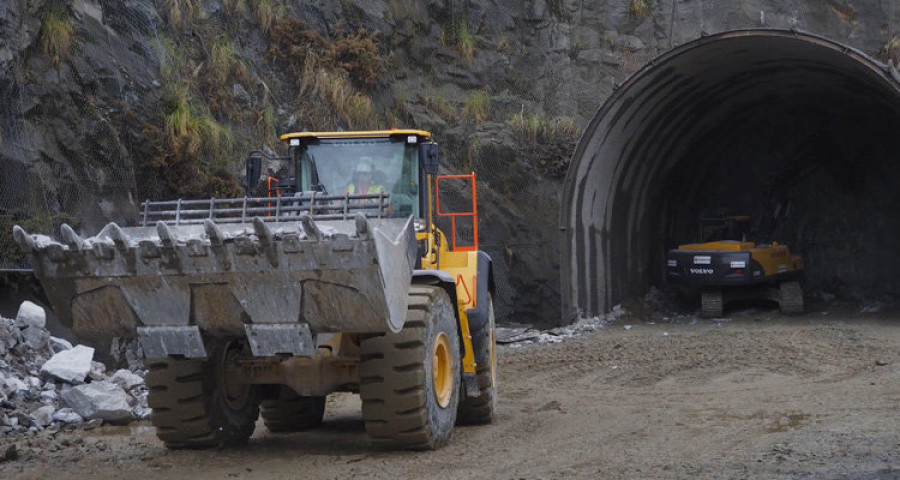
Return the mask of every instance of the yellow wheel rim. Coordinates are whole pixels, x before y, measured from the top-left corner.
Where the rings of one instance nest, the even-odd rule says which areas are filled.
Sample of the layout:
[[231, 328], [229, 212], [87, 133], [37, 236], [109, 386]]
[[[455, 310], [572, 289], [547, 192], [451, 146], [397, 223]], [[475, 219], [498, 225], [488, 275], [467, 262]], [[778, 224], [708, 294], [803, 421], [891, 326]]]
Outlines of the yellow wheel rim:
[[432, 360], [433, 383], [435, 396], [440, 407], [445, 408], [449, 405], [452, 395], [453, 382], [452, 355], [449, 338], [445, 333], [441, 332], [436, 337], [433, 345]]

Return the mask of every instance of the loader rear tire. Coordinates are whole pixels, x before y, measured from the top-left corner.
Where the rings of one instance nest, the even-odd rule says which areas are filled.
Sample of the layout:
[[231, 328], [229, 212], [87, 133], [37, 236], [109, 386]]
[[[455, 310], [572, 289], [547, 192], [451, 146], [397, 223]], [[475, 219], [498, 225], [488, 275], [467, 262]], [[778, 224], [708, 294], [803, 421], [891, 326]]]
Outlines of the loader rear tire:
[[780, 291], [780, 309], [783, 314], [801, 314], [804, 310], [804, 300], [802, 288], [799, 281], [790, 281], [786, 282], [782, 282], [779, 287]]
[[406, 323], [400, 332], [375, 335], [361, 341], [360, 390], [363, 417], [366, 429], [375, 444], [382, 447], [424, 450], [440, 448], [449, 442], [456, 419], [460, 390], [460, 347], [457, 326], [452, 304], [446, 292], [438, 286], [415, 286], [410, 287]]
[[460, 399], [457, 417], [457, 425], [475, 425], [488, 424], [493, 422], [497, 404], [496, 379], [496, 348], [494, 332], [495, 320], [492, 298], [489, 293], [488, 300], [488, 320], [486, 324], [481, 330], [474, 332], [472, 340], [476, 363], [476, 379], [478, 387], [478, 395], [474, 397], [465, 396]]
[[259, 413], [258, 387], [240, 381], [236, 359], [246, 354], [246, 342], [237, 340], [212, 342], [207, 347], [208, 359], [169, 358], [146, 360], [149, 371], [145, 379], [149, 390], [148, 402], [152, 410], [150, 419], [157, 431], [157, 435], [169, 449], [192, 449], [217, 448], [245, 444], [253, 433]]
[[721, 288], [706, 288], [701, 293], [701, 316], [704, 318], [717, 318], [722, 317], [724, 311], [723, 292]]
[[281, 385], [275, 398], [261, 401], [261, 415], [267, 428], [271, 432], [297, 432], [316, 427], [322, 424], [325, 410], [325, 396], [302, 396], [286, 385]]

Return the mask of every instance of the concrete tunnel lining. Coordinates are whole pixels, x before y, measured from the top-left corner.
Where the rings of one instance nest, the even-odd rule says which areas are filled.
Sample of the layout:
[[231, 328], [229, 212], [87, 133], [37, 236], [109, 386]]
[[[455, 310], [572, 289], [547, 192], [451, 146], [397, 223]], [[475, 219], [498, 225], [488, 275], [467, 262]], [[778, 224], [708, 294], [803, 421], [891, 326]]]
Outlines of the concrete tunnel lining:
[[[796, 191], [809, 190], [815, 170], [836, 170], [830, 174], [839, 183], [843, 166], [872, 161], [871, 177], [884, 170], [896, 175], [890, 161], [893, 133], [900, 122], [900, 91], [896, 71], [845, 45], [811, 34], [776, 30], [739, 30], [705, 37], [673, 49], [654, 60], [626, 80], [603, 105], [587, 127], [574, 154], [564, 186], [561, 211], [561, 282], [564, 319], [602, 314], [624, 298], [644, 294], [651, 284], [662, 284], [664, 251], [676, 243], [688, 240], [688, 227], [698, 210], [742, 195], [740, 183], [730, 183], [728, 172], [747, 179], [761, 177], [750, 190], [760, 207], [771, 208], [771, 197], [785, 197], [787, 206], [799, 203]], [[806, 241], [802, 235], [783, 225], [770, 228], [773, 232]], [[830, 144], [836, 136], [846, 136], [842, 143]], [[869, 159], [853, 158], [864, 149]], [[742, 205], [757, 208], [749, 199]], [[749, 149], [736, 149], [744, 141]]]

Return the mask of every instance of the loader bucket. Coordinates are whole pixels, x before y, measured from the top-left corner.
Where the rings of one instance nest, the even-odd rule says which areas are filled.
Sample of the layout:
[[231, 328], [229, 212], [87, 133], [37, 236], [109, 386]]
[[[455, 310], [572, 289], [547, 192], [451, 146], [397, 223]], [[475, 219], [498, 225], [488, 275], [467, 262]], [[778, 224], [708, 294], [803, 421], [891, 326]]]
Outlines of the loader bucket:
[[417, 250], [412, 218], [366, 218], [362, 213], [342, 220], [317, 221], [305, 214], [288, 219], [255, 217], [249, 222], [216, 223], [208, 219], [191, 224], [172, 225], [159, 221], [154, 227], [122, 228], [112, 222], [94, 237], [80, 238], [68, 225], [62, 225], [60, 240], [29, 234], [16, 225], [13, 236], [29, 258], [60, 320], [84, 338], [140, 337], [148, 357], [178, 354], [190, 357], [204, 357], [202, 335], [247, 336], [255, 355], [314, 354], [313, 332], [399, 332], [405, 320], [407, 295]]

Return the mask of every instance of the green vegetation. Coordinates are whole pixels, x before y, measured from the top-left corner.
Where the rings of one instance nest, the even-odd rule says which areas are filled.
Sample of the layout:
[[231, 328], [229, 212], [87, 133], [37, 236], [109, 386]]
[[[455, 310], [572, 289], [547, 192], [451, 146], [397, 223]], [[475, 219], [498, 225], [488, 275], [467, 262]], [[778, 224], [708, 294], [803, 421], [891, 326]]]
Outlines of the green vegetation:
[[356, 89], [349, 80], [346, 72], [329, 70], [325, 68], [317, 68], [303, 80], [305, 88], [301, 89], [301, 94], [311, 94], [328, 100], [335, 112], [346, 124], [348, 128], [353, 129], [374, 127], [375, 119], [374, 107], [370, 98]]
[[206, 66], [208, 72], [212, 80], [223, 85], [233, 75], [247, 76], [246, 69], [240, 56], [233, 43], [225, 36], [221, 34], [216, 40], [210, 49], [208, 62]]
[[556, 139], [576, 140], [581, 131], [570, 117], [564, 117], [548, 118], [538, 113], [524, 115], [524, 112], [520, 112], [513, 115], [509, 122], [512, 131], [518, 136], [520, 140], [534, 142], [542, 142], [553, 141]]
[[649, 7], [645, 0], [631, 0], [630, 11], [631, 15], [636, 19], [641, 20], [649, 16]]
[[239, 16], [243, 14], [247, 11], [247, 4], [246, 0], [224, 0], [223, 2], [226, 12], [230, 15], [235, 16]]
[[489, 93], [483, 90], [480, 90], [468, 96], [463, 107], [463, 113], [466, 118], [479, 124], [484, 122], [489, 118], [491, 111], [491, 99]]
[[372, 86], [386, 70], [384, 61], [379, 52], [379, 42], [377, 38], [378, 32], [370, 34], [361, 28], [355, 33], [347, 33], [339, 24], [336, 34], [338, 38], [326, 52], [328, 59], [339, 69], [346, 71], [351, 79], [360, 86]]
[[470, 32], [468, 24], [464, 21], [454, 21], [443, 28], [440, 40], [441, 45], [453, 47], [468, 64], [471, 64], [474, 59], [476, 48], [474, 35]]
[[207, 114], [201, 113], [192, 103], [187, 87], [179, 86], [167, 94], [166, 103], [165, 131], [170, 141], [172, 147], [190, 156], [196, 156], [204, 145], [215, 150], [220, 150], [224, 147], [230, 146], [233, 141], [233, 136], [230, 131]]
[[168, 21], [171, 26], [178, 28], [185, 28], [192, 25], [197, 12], [197, 6], [194, 0], [165, 0], [165, 5]]
[[274, 1], [272, 0], [254, 0], [255, 6], [254, 4], [253, 12], [261, 31], [265, 34], [270, 33], [277, 19], [284, 16], [283, 7]]
[[54, 64], [58, 64], [61, 59], [67, 54], [74, 42], [74, 26], [71, 18], [63, 6], [57, 5], [53, 5], [45, 14], [42, 19], [41, 26], [39, 44], [42, 51], [46, 54], [52, 57]]
[[433, 93], [426, 93], [422, 98], [424, 106], [446, 121], [454, 121], [457, 117], [457, 110], [447, 98], [441, 94], [432, 92]]
[[385, 71], [385, 61], [379, 52], [380, 44], [377, 38], [378, 32], [368, 33], [362, 29], [350, 34], [341, 24], [335, 29], [335, 38], [328, 42], [317, 32], [309, 28], [300, 20], [289, 18], [278, 22], [272, 29], [272, 41], [267, 56], [268, 61], [283, 64], [295, 80], [299, 95], [310, 108], [304, 108], [304, 123], [310, 128], [335, 128], [342, 125], [352, 129], [375, 127], [380, 122], [371, 99], [363, 90], [374, 84]]
[[160, 198], [176, 196], [183, 198], [200, 198], [238, 196], [243, 193], [234, 176], [228, 169], [234, 142], [234, 133], [230, 128], [216, 120], [207, 110], [203, 102], [193, 98], [189, 84], [177, 83], [168, 87], [163, 99], [163, 129], [132, 116], [123, 120], [128, 123], [141, 129], [142, 145], [152, 150], [148, 153], [151, 159], [137, 164], [137, 175], [146, 181], [137, 188], [144, 198]]
[[513, 115], [508, 122], [515, 136], [523, 145], [522, 153], [524, 158], [537, 167], [549, 178], [560, 178], [565, 175], [578, 138], [580, 134], [580, 129], [572, 118], [566, 117], [549, 118], [539, 113], [527, 114], [520, 112]]
[[287, 63], [292, 73], [297, 75], [308, 69], [308, 60], [310, 56], [316, 61], [316, 67], [326, 69], [336, 73], [345, 72], [349, 80], [361, 88], [371, 86], [386, 71], [385, 62], [379, 52], [380, 46], [377, 32], [368, 33], [362, 28], [353, 33], [348, 33], [343, 25], [337, 25], [334, 39], [327, 41], [316, 31], [308, 28], [303, 21], [292, 18], [288, 18], [278, 22], [272, 29], [272, 43], [266, 57], [271, 61], [281, 61]]
[[894, 36], [890, 41], [885, 44], [880, 53], [883, 60], [886, 62], [892, 59], [895, 65], [900, 64], [900, 36]]

